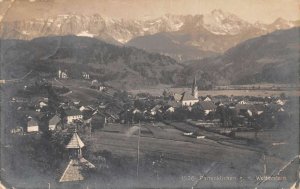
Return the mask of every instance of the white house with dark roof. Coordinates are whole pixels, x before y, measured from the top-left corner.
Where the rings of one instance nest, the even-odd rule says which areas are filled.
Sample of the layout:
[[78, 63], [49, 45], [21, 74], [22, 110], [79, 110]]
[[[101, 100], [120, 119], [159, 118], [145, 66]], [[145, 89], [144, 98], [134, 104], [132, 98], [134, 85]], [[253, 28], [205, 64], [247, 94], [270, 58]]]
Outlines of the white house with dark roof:
[[29, 117], [29, 119], [27, 123], [27, 132], [38, 132], [39, 130], [39, 125], [37, 120], [31, 117]]
[[48, 129], [51, 130], [55, 130], [57, 126], [60, 122], [61, 120], [59, 116], [55, 115], [49, 120], [49, 125]]
[[76, 109], [69, 109], [71, 110], [67, 110], [65, 111], [66, 115], [65, 119], [66, 119], [67, 124], [71, 124], [72, 123], [76, 120], [81, 120], [83, 119], [83, 115], [82, 112]]
[[205, 114], [206, 115], [207, 115], [211, 112], [214, 112], [216, 110], [216, 106], [213, 102], [209, 101], [200, 101], [199, 104], [199, 109], [203, 110]]

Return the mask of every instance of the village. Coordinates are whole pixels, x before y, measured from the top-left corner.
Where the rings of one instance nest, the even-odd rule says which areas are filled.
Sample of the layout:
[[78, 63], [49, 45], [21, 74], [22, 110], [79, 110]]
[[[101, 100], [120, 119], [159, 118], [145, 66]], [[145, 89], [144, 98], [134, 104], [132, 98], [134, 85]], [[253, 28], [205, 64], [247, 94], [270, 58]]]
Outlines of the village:
[[[222, 144], [238, 150], [229, 149], [228, 162], [224, 167], [237, 167], [245, 165], [234, 165], [235, 161], [231, 159], [232, 153], [239, 153], [239, 149], [247, 149], [246, 156], [250, 159], [255, 156], [251, 161], [255, 161], [268, 154], [270, 159], [279, 159], [284, 157], [275, 157], [271, 155], [288, 145], [291, 139], [281, 133], [280, 130], [292, 130], [290, 124], [287, 120], [292, 120], [298, 115], [293, 111], [295, 98], [282, 93], [278, 96], [251, 96], [201, 95], [201, 90], [198, 90], [197, 78], [196, 75], [189, 90], [179, 93], [166, 90], [159, 96], [154, 96], [147, 93], [132, 94], [126, 91], [118, 89], [90, 77], [89, 73], [82, 72], [82, 79], [74, 79], [68, 75], [68, 71], [59, 69], [56, 77], [52, 79], [43, 78], [31, 80], [30, 79], [2, 87], [3, 89], [14, 88], [10, 92], [11, 96], [3, 96], [5, 111], [5, 122], [6, 150], [10, 151], [11, 146], [17, 146], [14, 151], [18, 149], [23, 150], [25, 155], [30, 155], [38, 169], [56, 174], [51, 182], [56, 184], [75, 182], [92, 179], [97, 180], [99, 175], [103, 174], [103, 170], [112, 174], [121, 173], [127, 169], [132, 169], [128, 176], [147, 177], [147, 158], [153, 161], [151, 178], [156, 182], [163, 182], [163, 178], [159, 181], [158, 176], [163, 170], [168, 171], [173, 170], [175, 178], [184, 175], [180, 170], [174, 170], [173, 159], [174, 153], [178, 161], [185, 159], [194, 163], [200, 161], [202, 151], [222, 150]], [[272, 170], [270, 165], [269, 170], [258, 168], [251, 175], [259, 174], [265, 175]], [[17, 163], [15, 159], [8, 156], [7, 165], [3, 170], [14, 170], [7, 168]], [[121, 170], [113, 162], [118, 161], [118, 165], [127, 158], [130, 163]], [[294, 154], [285, 154], [284, 162]], [[26, 146], [36, 146], [36, 149], [26, 150]], [[191, 149], [186, 148], [187, 143], [192, 143]], [[62, 166], [62, 161], [68, 161], [67, 166]], [[164, 167], [164, 161], [169, 163], [169, 168]], [[251, 150], [257, 155], [247, 155]], [[6, 176], [17, 173], [5, 173]], [[111, 182], [109, 178], [102, 182]], [[9, 152], [8, 154], [21, 153], [19, 152]], [[37, 150], [44, 151], [45, 155]], [[218, 162], [217, 157], [212, 157]], [[205, 157], [205, 161], [211, 158]], [[188, 170], [185, 174], [191, 174]], [[221, 145], [216, 147], [208, 146]], [[200, 147], [205, 144], [205, 148]], [[165, 144], [166, 148], [162, 148]]]

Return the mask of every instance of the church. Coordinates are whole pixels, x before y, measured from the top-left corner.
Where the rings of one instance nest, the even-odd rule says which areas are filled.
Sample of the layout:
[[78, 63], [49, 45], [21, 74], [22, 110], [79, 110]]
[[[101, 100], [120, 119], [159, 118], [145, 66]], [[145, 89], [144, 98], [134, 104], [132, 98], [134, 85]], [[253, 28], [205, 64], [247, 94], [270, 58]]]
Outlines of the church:
[[184, 92], [181, 94], [174, 94], [174, 96], [173, 96], [175, 101], [180, 103], [183, 106], [192, 106], [197, 103], [199, 102], [198, 95], [198, 88], [196, 80], [196, 77], [195, 77], [193, 82], [192, 89], [191, 93], [185, 92]]

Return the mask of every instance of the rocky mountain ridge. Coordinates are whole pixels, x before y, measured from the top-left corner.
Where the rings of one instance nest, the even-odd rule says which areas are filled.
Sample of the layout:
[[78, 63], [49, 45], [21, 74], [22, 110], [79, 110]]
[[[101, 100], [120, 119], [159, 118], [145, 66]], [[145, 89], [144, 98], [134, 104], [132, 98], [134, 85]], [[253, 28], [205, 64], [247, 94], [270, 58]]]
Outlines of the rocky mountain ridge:
[[[263, 24], [259, 22], [252, 24], [244, 20], [233, 14], [224, 12], [221, 10], [214, 10], [208, 14], [198, 15], [174, 15], [168, 14], [155, 19], [144, 19], [134, 20], [114, 19], [105, 17], [98, 14], [90, 15], [79, 15], [73, 14], [59, 15], [45, 19], [22, 20], [7, 22], [3, 18], [0, 29], [0, 37], [4, 39], [23, 39], [28, 40], [39, 37], [57, 35], [57, 36], [70, 35], [85, 36], [100, 39], [113, 44], [120, 45], [127, 45], [132, 46], [150, 51], [168, 55], [180, 61], [202, 58], [215, 53], [221, 53], [243, 41], [253, 37], [259, 36], [280, 29], [287, 29], [295, 26], [299, 22], [292, 22], [280, 18], [270, 24]], [[172, 43], [165, 51], [160, 50], [158, 45], [153, 46], [148, 44], [147, 40], [145, 41], [143, 37], [153, 37], [162, 33], [166, 34], [169, 42]], [[191, 55], [184, 53], [189, 49], [196, 52]], [[185, 49], [182, 51], [177, 51], [173, 52], [175, 47]]]

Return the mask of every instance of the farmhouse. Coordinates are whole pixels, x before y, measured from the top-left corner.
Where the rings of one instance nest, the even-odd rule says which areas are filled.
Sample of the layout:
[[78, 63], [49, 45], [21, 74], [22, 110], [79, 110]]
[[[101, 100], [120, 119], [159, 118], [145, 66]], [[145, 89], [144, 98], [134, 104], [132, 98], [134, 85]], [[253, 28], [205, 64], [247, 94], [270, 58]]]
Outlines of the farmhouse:
[[58, 78], [61, 79], [67, 79], [68, 77], [67, 70], [62, 71], [59, 67], [58, 74]]
[[236, 108], [237, 113], [240, 115], [248, 116], [252, 116], [255, 112], [256, 111], [253, 105], [247, 104], [237, 104], [235, 108]]
[[61, 119], [56, 115], [54, 115], [49, 121], [49, 128], [47, 129], [51, 130], [55, 130], [57, 125], [60, 123]]
[[204, 111], [205, 115], [207, 115], [211, 112], [214, 112], [216, 109], [216, 105], [210, 101], [200, 101], [199, 104], [199, 109]]
[[107, 88], [103, 85], [105, 84], [100, 83], [96, 80], [93, 80], [91, 84], [90, 88], [95, 89], [101, 91], [102, 91]]
[[71, 124], [72, 123], [76, 120], [82, 120], [83, 118], [82, 112], [78, 111], [80, 110], [73, 109], [69, 109], [71, 110], [67, 110], [65, 111], [66, 115], [65, 119], [67, 123], [67, 124]]
[[27, 122], [27, 132], [37, 132], [39, 131], [39, 127], [38, 122], [37, 120], [31, 117], [29, 117], [29, 120]]
[[90, 79], [90, 75], [86, 72], [82, 72], [82, 75], [83, 79], [87, 80]]

